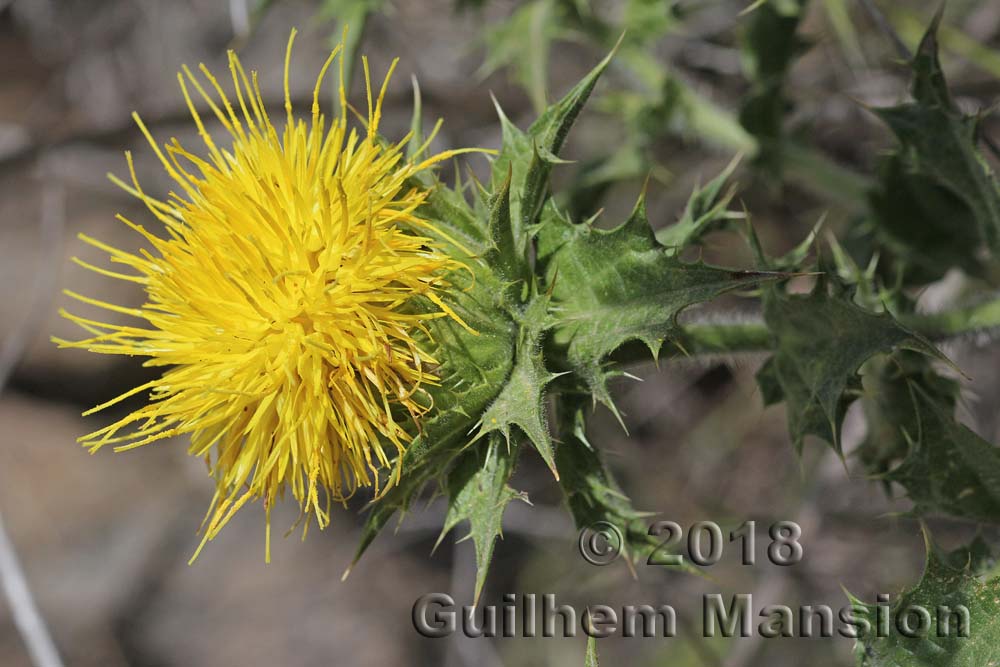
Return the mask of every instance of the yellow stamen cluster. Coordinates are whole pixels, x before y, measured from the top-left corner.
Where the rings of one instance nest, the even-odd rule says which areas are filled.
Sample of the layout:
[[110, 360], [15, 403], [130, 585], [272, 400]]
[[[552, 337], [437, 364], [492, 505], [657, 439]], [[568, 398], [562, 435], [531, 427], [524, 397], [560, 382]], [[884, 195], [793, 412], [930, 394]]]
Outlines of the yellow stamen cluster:
[[[289, 489], [300, 506], [306, 529], [312, 516], [322, 529], [328, 524], [330, 502], [342, 502], [359, 487], [380, 487], [379, 471], [391, 468], [386, 489], [399, 474], [398, 457], [413, 436], [401, 425], [409, 416], [416, 420], [432, 406], [422, 385], [435, 382], [435, 359], [414, 340], [428, 318], [456, 316], [439, 297], [447, 272], [458, 267], [427, 234], [429, 223], [415, 214], [428, 193], [410, 182], [412, 175], [462, 151], [448, 151], [418, 162], [406, 161], [402, 151], [409, 138], [388, 147], [377, 136], [389, 72], [373, 105], [368, 63], [364, 65], [369, 110], [361, 132], [348, 128], [341, 58], [340, 113], [327, 128], [319, 106], [320, 83], [342, 48], [332, 51], [315, 82], [310, 123], [293, 117], [288, 81], [294, 30], [287, 45], [284, 80], [286, 123], [280, 136], [268, 116], [254, 71], [248, 76], [236, 55], [228, 54], [235, 100], [202, 64], [203, 82], [186, 67], [177, 79], [208, 155], [200, 158], [174, 139], [160, 149], [137, 114], [134, 119], [180, 191], [158, 200], [140, 188], [130, 154], [126, 153], [132, 185], [112, 179], [144, 203], [166, 232], [161, 237], [119, 215], [119, 219], [142, 236], [154, 252], [127, 253], [84, 235], [81, 239], [133, 271], [122, 274], [75, 260], [103, 275], [144, 285], [148, 301], [140, 308], [128, 308], [66, 292], [84, 303], [145, 320], [144, 327], [109, 324], [62, 312], [93, 336], [81, 341], [55, 340], [61, 345], [101, 353], [147, 356], [146, 366], [167, 367], [163, 375], [85, 413], [95, 413], [148, 390], [149, 402], [117, 421], [80, 439], [92, 451], [113, 443], [118, 451], [189, 433], [191, 454], [204, 458], [217, 483], [202, 546], [247, 502], [264, 499], [269, 555], [271, 505]], [[216, 144], [195, 107], [190, 85], [231, 137], [230, 148]], [[406, 307], [418, 295], [437, 305], [431, 314]]]

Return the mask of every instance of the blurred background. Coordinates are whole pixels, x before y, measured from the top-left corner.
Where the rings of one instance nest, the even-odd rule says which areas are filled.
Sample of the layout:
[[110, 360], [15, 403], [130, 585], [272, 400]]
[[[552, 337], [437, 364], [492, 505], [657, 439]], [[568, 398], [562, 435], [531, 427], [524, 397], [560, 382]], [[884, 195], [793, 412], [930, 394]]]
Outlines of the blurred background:
[[[500, 145], [492, 93], [510, 118], [524, 128], [542, 102], [556, 99], [602, 56], [603, 47], [576, 38], [555, 13], [534, 24], [521, 3], [398, 0], [394, 3], [278, 1], [261, 6], [247, 0], [0, 0], [0, 496], [0, 512], [43, 616], [68, 666], [317, 665], [583, 665], [585, 639], [423, 639], [412, 629], [411, 606], [422, 593], [448, 592], [462, 605], [472, 602], [473, 544], [448, 538], [431, 554], [445, 510], [433, 499], [379, 538], [343, 584], [339, 579], [356, 549], [364, 497], [335, 514], [329, 530], [276, 541], [271, 565], [264, 565], [263, 510], [244, 509], [189, 567], [213, 484], [182, 441], [167, 441], [123, 454], [85, 452], [74, 440], [115, 418], [114, 411], [85, 419], [79, 413], [144, 381], [140, 360], [56, 350], [48, 337], [81, 335], [57, 315], [65, 287], [123, 305], [141, 305], [142, 292], [72, 265], [74, 254], [93, 261], [99, 253], [76, 239], [81, 231], [125, 250], [139, 247], [137, 236], [113, 218], [117, 211], [140, 222], [148, 216], [134, 200], [108, 182], [106, 173], [127, 174], [122, 151], [133, 150], [143, 187], [160, 195], [171, 186], [129, 116], [137, 109], [160, 141], [197, 142], [175, 78], [181, 65], [203, 63], [224, 74], [226, 49], [235, 47], [247, 67], [259, 70], [265, 98], [279, 108], [282, 58], [291, 26], [301, 30], [293, 60], [292, 98], [305, 109], [316, 74], [346, 13], [372, 7], [360, 44], [379, 80], [394, 55], [402, 60], [389, 92], [383, 133], [399, 139], [410, 125], [412, 73], [422, 88], [425, 121], [445, 120], [437, 147]], [[500, 604], [504, 593], [551, 593], [573, 606], [672, 603], [681, 618], [677, 639], [601, 639], [602, 664], [711, 667], [852, 665], [850, 639], [701, 639], [701, 595], [752, 593], [757, 603], [846, 605], [845, 588], [866, 601], [914, 583], [922, 570], [923, 542], [917, 522], [890, 516], [908, 503], [890, 500], [848, 457], [846, 464], [816, 444], [797, 462], [787, 437], [783, 407], [764, 410], [753, 376], [761, 360], [750, 357], [636, 369], [645, 382], [618, 386], [629, 435], [600, 409], [589, 427], [636, 506], [686, 526], [703, 519], [734, 527], [745, 521], [795, 520], [803, 526], [804, 562], [792, 568], [740, 566], [733, 548], [706, 579], [639, 566], [634, 576], [621, 561], [602, 569], [590, 565], [577, 554], [577, 533], [544, 466], [527, 456], [513, 481], [535, 504], [511, 504], [482, 601]], [[610, 24], [671, 22], [651, 49], [664, 85], [656, 89], [629, 67], [614, 65], [570, 139], [567, 156], [579, 162], [557, 172], [579, 214], [593, 214], [587, 194], [600, 190], [607, 224], [623, 220], [649, 173], [650, 217], [658, 227], [676, 220], [690, 191], [750, 146], [735, 117], [748, 90], [738, 39], [745, 1], [582, 3]], [[809, 3], [799, 30], [812, 46], [787, 75], [791, 125], [813, 151], [783, 180], [741, 167], [739, 193], [767, 247], [776, 253], [797, 244], [824, 212], [833, 230], [856, 214], [858, 185], [891, 137], [863, 106], [892, 104], [905, 94], [907, 77], [894, 44], [857, 2], [826, 0]], [[1000, 93], [1000, 3], [954, 0], [946, 13], [945, 66], [960, 104], [971, 111], [995, 104]], [[986, 340], [953, 342], [948, 354], [975, 377], [964, 404], [966, 423], [995, 443], [1000, 435], [1000, 349]], [[915, 44], [936, 3], [896, 0], [878, 3], [905, 43]], [[31, 664], [8, 607], [0, 602], [0, 666]], [[706, 258], [736, 266], [750, 262], [744, 251], [722, 236], [706, 244]], [[848, 453], [864, 437], [864, 421], [854, 408], [844, 426]], [[970, 536], [959, 524], [935, 526], [935, 536], [946, 545]], [[947, 278], [924, 297], [946, 301], [959, 287]], [[275, 526], [292, 525], [297, 511], [287, 504], [274, 511]], [[988, 119], [984, 132], [1000, 143], [1000, 125]], [[745, 307], [725, 299], [708, 311]], [[533, 3], [530, 11], [555, 11], [556, 4]], [[623, 16], [641, 4], [649, 18]], [[546, 60], [531, 55], [545, 45]]]

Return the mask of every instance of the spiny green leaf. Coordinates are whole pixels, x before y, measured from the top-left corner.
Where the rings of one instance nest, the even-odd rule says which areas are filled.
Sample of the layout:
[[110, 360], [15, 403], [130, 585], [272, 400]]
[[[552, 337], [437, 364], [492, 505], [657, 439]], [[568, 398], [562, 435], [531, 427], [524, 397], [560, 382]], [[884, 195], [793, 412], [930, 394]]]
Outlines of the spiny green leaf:
[[670, 248], [682, 249], [697, 241], [700, 237], [721, 223], [731, 219], [728, 209], [734, 190], [723, 191], [723, 187], [732, 175], [739, 163], [739, 158], [736, 158], [717, 176], [704, 186], [696, 189], [690, 197], [680, 220], [676, 223], [657, 231], [656, 236], [659, 243]]
[[[890, 620], [879, 638], [876, 606], [868, 606], [865, 613], [857, 616], [867, 620], [872, 626], [858, 642], [855, 650], [859, 667], [984, 667], [1000, 664], [1000, 578], [985, 579], [975, 576], [970, 566], [954, 567], [957, 559], [968, 555], [969, 549], [957, 554], [940, 554], [934, 545], [929, 545], [925, 571], [918, 585], [902, 594], [890, 611]], [[926, 610], [931, 624], [918, 638], [901, 635], [899, 621], [909, 620], [911, 630], [919, 627], [915, 609]], [[968, 611], [968, 624], [961, 633], [963, 609]]]
[[876, 188], [868, 196], [878, 239], [892, 254], [903, 274], [903, 283], [907, 285], [923, 285], [940, 279], [951, 268], [960, 267], [968, 274], [978, 276], [983, 274], [982, 261], [975, 255], [982, 241], [973, 211], [963, 198], [928, 174], [910, 168], [906, 158], [896, 153], [882, 163]]
[[624, 539], [623, 554], [628, 558], [647, 556], [659, 546], [659, 540], [648, 534], [648, 518], [653, 514], [634, 509], [630, 500], [622, 491], [603, 462], [600, 452], [589, 443], [586, 436], [586, 411], [590, 405], [590, 399], [582, 394], [564, 393], [556, 398], [556, 415], [560, 444], [556, 451], [556, 462], [561, 474], [559, 482], [571, 514], [578, 528], [582, 529], [599, 522], [607, 522], [619, 529]]
[[558, 102], [547, 108], [525, 132], [517, 128], [498, 107], [502, 130], [503, 147], [492, 165], [492, 191], [498, 192], [510, 174], [512, 179], [510, 208], [518, 252], [523, 254], [527, 243], [526, 231], [534, 225], [548, 196], [548, 180], [553, 165], [559, 162], [557, 157], [571, 128], [597, 82], [614, 55], [614, 50]]
[[498, 245], [496, 234], [508, 204], [505, 198], [494, 198], [491, 214], [495, 224], [484, 221], [481, 211], [469, 205], [461, 188], [451, 189], [436, 184], [421, 213], [438, 221], [443, 232], [435, 235], [456, 252], [472, 253], [467, 263], [473, 276], [461, 279], [462, 272], [455, 273], [452, 308], [480, 335], [475, 336], [446, 317], [428, 324], [441, 364], [442, 386], [430, 392], [437, 406], [448, 406], [447, 410], [434, 410], [402, 457], [399, 482], [374, 504], [362, 533], [355, 562], [396, 511], [406, 509], [417, 492], [449, 467], [457, 453], [468, 444], [468, 430], [479, 421], [480, 436], [496, 430], [509, 438], [512, 425], [524, 431], [556, 476], [553, 448], [544, 417], [543, 388], [554, 377], [545, 370], [538, 343], [546, 324], [535, 316], [535, 307], [529, 304], [521, 315], [529, 316], [516, 327], [510, 319], [511, 306], [503, 297], [509, 285], [487, 262], [485, 256], [490, 252], [493, 266], [523, 266], [527, 255], [526, 230], [537, 217], [547, 195], [548, 173], [569, 130], [612, 55], [608, 56], [561, 101], [545, 110], [525, 134], [502, 115], [503, 146], [493, 168], [494, 193], [510, 188], [509, 207], [514, 253], [505, 241]]
[[774, 288], [764, 296], [764, 316], [773, 338], [775, 352], [757, 375], [766, 405], [783, 400], [787, 402], [789, 430], [797, 451], [801, 451], [805, 436], [814, 435], [824, 439], [840, 452], [840, 426], [847, 406], [860, 392], [861, 387], [858, 372], [863, 363], [874, 355], [904, 348], [939, 357], [940, 353], [927, 341], [903, 327], [891, 315], [874, 313], [860, 307], [843, 295], [830, 293], [826, 279], [820, 279], [809, 295], [789, 295]]
[[898, 483], [906, 489], [908, 497], [915, 503], [917, 513], [940, 512], [985, 522], [1000, 522], [1000, 450], [954, 419], [954, 404], [930, 394], [914, 382], [910, 387], [914, 416], [913, 420], [901, 426], [909, 445], [908, 455], [900, 465], [885, 475], [886, 480]]
[[[949, 190], [964, 202], [975, 220], [981, 240], [995, 252], [1000, 250], [1000, 185], [977, 147], [979, 117], [964, 115], [955, 105], [948, 90], [938, 56], [937, 33], [940, 21], [940, 13], [928, 29], [912, 62], [913, 75], [912, 92], [914, 101], [875, 111], [893, 131], [901, 143], [901, 157], [910, 173], [921, 175]], [[934, 249], [921, 247], [917, 249], [933, 253]]]
[[561, 444], [557, 451], [557, 463], [563, 474], [560, 480], [571, 513], [579, 526], [585, 526], [594, 521], [609, 521], [621, 528], [642, 520], [648, 513], [637, 511], [612, 478], [602, 461], [599, 453], [586, 439], [586, 409], [588, 402], [583, 397], [566, 394], [558, 396], [556, 405]]
[[661, 540], [649, 534], [648, 522], [653, 513], [637, 511], [618, 485], [605, 465], [600, 453], [587, 441], [586, 426], [586, 412], [590, 405], [589, 397], [584, 394], [563, 393], [556, 398], [556, 420], [559, 436], [559, 445], [556, 449], [556, 462], [562, 475], [558, 481], [577, 528], [582, 529], [600, 522], [607, 522], [619, 529], [624, 539], [622, 555], [633, 560], [647, 557], [660, 546]]
[[449, 497], [448, 510], [438, 544], [458, 523], [468, 520], [471, 532], [463, 539], [471, 538], [474, 544], [477, 572], [474, 600], [478, 601], [492, 558], [496, 539], [502, 536], [502, 518], [508, 503], [515, 498], [527, 500], [526, 496], [510, 487], [508, 482], [514, 470], [519, 450], [519, 444], [506, 441], [496, 435], [491, 435], [487, 447], [470, 447], [461, 457], [449, 473], [446, 486]]
[[859, 448], [857, 455], [869, 473], [881, 476], [906, 457], [910, 449], [908, 435], [919, 422], [921, 415], [912, 394], [912, 386], [920, 387], [930, 400], [950, 412], [956, 407], [959, 383], [935, 373], [930, 357], [907, 350], [900, 350], [887, 356], [873, 358], [866, 365], [863, 377], [864, 393], [863, 403], [867, 426], [867, 436]]
[[519, 335], [516, 347], [514, 365], [509, 377], [497, 397], [482, 415], [476, 439], [495, 432], [502, 434], [507, 443], [511, 442], [511, 429], [515, 426], [526, 435], [555, 476], [559, 478], [550, 434], [545, 415], [545, 386], [558, 375], [546, 371], [541, 349], [541, 336], [548, 327], [548, 297], [536, 296], [518, 316]]
[[700, 263], [685, 263], [677, 257], [676, 249], [663, 247], [657, 243], [646, 217], [644, 202], [640, 199], [629, 219], [617, 228], [607, 231], [585, 224], [573, 224], [560, 217], [549, 216], [539, 231], [538, 257], [545, 267], [547, 283], [552, 294], [555, 321], [554, 342], [567, 348], [569, 368], [584, 378], [602, 403], [607, 395], [601, 380], [606, 374], [602, 367], [605, 357], [625, 343], [636, 340], [644, 342], [656, 357], [662, 343], [679, 332], [677, 316], [686, 306], [710, 300], [723, 293], [771, 277], [764, 273], [725, 270]]
[[527, 133], [541, 149], [552, 155], [558, 155], [562, 148], [573, 124], [589, 98], [597, 82], [612, 60], [618, 48], [617, 44], [598, 64], [557, 103], [544, 110], [529, 128]]
[[519, 283], [525, 285], [530, 274], [530, 268], [524, 253], [519, 250], [512, 221], [510, 195], [511, 175], [508, 171], [508, 176], [494, 196], [489, 222], [490, 245], [485, 258], [500, 279], [513, 288]]

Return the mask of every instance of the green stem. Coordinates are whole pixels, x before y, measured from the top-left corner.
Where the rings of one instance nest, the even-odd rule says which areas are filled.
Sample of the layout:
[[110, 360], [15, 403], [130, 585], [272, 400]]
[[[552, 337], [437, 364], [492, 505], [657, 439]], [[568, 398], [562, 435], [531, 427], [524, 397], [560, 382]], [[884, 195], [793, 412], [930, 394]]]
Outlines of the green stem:
[[1000, 296], [994, 295], [989, 299], [974, 305], [944, 311], [932, 314], [915, 314], [899, 317], [903, 324], [933, 341], [942, 341], [952, 338], [970, 334], [994, 331], [1000, 328]]
[[[759, 316], [749, 316], [744, 319], [725, 322], [719, 321], [698, 321], [685, 324], [680, 334], [672, 339], [672, 345], [664, 350], [670, 357], [695, 359], [769, 352], [773, 344], [769, 329]], [[989, 299], [975, 305], [956, 308], [933, 314], [912, 314], [901, 316], [900, 321], [904, 326], [934, 342], [941, 343], [950, 339], [972, 334], [988, 332], [1000, 332], [1000, 295], [995, 295]], [[638, 343], [631, 343], [624, 346], [613, 356], [619, 363], [636, 363], [650, 361], [650, 355], [647, 347]]]
[[760, 352], [771, 350], [772, 342], [770, 331], [761, 319], [753, 319], [736, 322], [692, 323], [684, 326], [683, 333], [677, 339], [678, 354], [692, 357]]

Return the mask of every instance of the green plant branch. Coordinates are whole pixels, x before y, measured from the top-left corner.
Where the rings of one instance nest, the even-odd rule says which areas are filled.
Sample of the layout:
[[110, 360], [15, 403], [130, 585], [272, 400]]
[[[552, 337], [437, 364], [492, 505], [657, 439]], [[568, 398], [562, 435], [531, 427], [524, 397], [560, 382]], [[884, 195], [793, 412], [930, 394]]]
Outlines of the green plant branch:
[[993, 294], [990, 298], [973, 305], [956, 308], [930, 314], [913, 314], [899, 317], [900, 321], [906, 326], [935, 342], [942, 342], [952, 338], [975, 334], [1000, 332], [1000, 295]]
[[[672, 344], [664, 347], [661, 358], [689, 359], [694, 360], [769, 352], [772, 348], [771, 333], [759, 314], [747, 314], [724, 319], [722, 314], [711, 319], [693, 320], [685, 323], [679, 334], [672, 339]], [[901, 315], [897, 318], [904, 326], [937, 344], [968, 335], [996, 333], [1000, 337], [1000, 294], [977, 304], [946, 310], [938, 313]], [[612, 356], [616, 362], [628, 364], [650, 361], [650, 352], [646, 346], [637, 342], [624, 345]]]
[[673, 355], [680, 357], [689, 356], [694, 358], [743, 353], [764, 352], [771, 349], [772, 342], [770, 332], [759, 314], [726, 320], [692, 322], [685, 325], [673, 346]]

